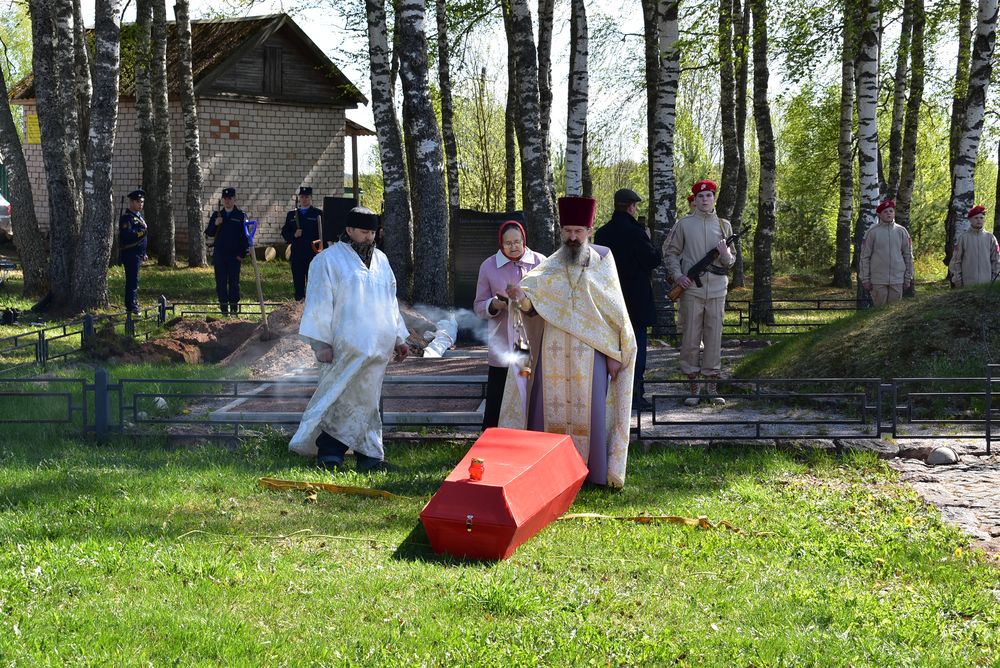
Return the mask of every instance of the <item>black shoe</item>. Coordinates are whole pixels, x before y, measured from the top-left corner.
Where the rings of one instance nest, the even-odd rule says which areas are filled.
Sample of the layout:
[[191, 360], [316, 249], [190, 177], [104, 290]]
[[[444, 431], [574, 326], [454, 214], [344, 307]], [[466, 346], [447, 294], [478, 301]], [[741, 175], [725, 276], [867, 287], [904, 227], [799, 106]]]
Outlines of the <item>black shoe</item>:
[[393, 466], [384, 460], [364, 461], [359, 460], [357, 464], [357, 471], [360, 473], [365, 473], [386, 472], [394, 470]]
[[647, 411], [653, 411], [653, 404], [648, 400], [642, 397], [633, 400], [631, 408], [632, 410]]
[[329, 457], [317, 458], [316, 465], [318, 468], [332, 472], [339, 472], [347, 470], [347, 467], [342, 458], [327, 456]]

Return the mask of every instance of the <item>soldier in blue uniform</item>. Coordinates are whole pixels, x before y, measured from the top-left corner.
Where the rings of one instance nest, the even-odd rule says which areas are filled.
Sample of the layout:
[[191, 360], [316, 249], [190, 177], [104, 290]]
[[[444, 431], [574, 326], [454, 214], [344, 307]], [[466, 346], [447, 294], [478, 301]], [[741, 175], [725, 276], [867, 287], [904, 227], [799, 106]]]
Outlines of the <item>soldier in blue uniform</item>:
[[298, 207], [288, 212], [281, 234], [284, 239], [291, 245], [291, 255], [290, 259], [295, 299], [300, 302], [305, 299], [306, 281], [310, 264], [315, 254], [322, 250], [322, 244], [320, 240], [322, 221], [322, 211], [312, 206], [312, 187], [302, 186], [299, 191]]
[[249, 242], [246, 229], [247, 215], [235, 205], [236, 190], [230, 186], [222, 189], [222, 209], [213, 212], [205, 232], [206, 237], [214, 238], [213, 263], [216, 285], [216, 290], [220, 306], [220, 310], [223, 315], [238, 313], [240, 297], [240, 271], [242, 262], [249, 250]]
[[141, 263], [146, 259], [147, 245], [147, 226], [142, 213], [144, 205], [145, 192], [141, 188], [128, 193], [128, 210], [120, 216], [119, 227], [119, 239], [120, 259], [124, 267], [125, 278], [124, 301], [126, 310], [132, 313], [139, 313], [137, 295]]

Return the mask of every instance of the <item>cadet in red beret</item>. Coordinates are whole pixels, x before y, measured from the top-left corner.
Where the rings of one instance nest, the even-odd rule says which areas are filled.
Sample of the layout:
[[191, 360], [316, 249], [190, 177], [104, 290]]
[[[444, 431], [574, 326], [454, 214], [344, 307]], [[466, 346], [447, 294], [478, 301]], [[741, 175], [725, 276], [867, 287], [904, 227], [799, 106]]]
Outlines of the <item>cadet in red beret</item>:
[[991, 282], [1000, 272], [1000, 248], [994, 235], [984, 230], [986, 209], [982, 204], [971, 208], [968, 214], [970, 228], [958, 237], [949, 267], [954, 287], [960, 287]]
[[524, 327], [530, 339], [531, 359], [529, 378], [519, 377], [513, 365], [507, 380], [498, 426], [570, 435], [589, 470], [588, 481], [601, 485], [623, 487], [628, 450], [636, 343], [621, 287], [615, 260], [609, 248], [588, 243], [596, 209], [595, 199], [582, 197], [562, 197], [558, 203], [562, 246], [522, 279], [519, 285], [506, 286], [512, 309], [519, 309], [525, 317]]
[[[682, 334], [680, 357], [680, 368], [690, 381], [690, 395], [685, 401], [685, 405], [694, 406], [699, 403], [702, 386], [697, 380], [700, 374], [711, 381], [707, 384], [709, 399], [712, 403], [724, 404], [725, 400], [718, 395], [715, 381], [721, 373], [721, 345], [723, 314], [728, 287], [728, 272], [735, 262], [734, 250], [724, 241], [733, 233], [730, 222], [718, 217], [715, 211], [716, 183], [707, 179], [696, 182], [691, 189], [695, 208], [693, 212], [677, 221], [663, 246], [663, 252], [669, 278], [686, 288], [680, 299], [679, 308]], [[703, 258], [713, 247], [719, 251], [719, 255], [705, 274], [701, 277], [702, 287], [698, 287], [685, 275], [689, 268]], [[703, 343], [704, 354], [698, 355]]]
[[914, 274], [911, 239], [906, 229], [895, 223], [895, 204], [893, 200], [885, 199], [875, 208], [879, 222], [868, 229], [863, 240], [859, 261], [859, 280], [866, 291], [870, 294], [874, 305], [882, 305], [901, 299], [903, 292], [911, 284]]

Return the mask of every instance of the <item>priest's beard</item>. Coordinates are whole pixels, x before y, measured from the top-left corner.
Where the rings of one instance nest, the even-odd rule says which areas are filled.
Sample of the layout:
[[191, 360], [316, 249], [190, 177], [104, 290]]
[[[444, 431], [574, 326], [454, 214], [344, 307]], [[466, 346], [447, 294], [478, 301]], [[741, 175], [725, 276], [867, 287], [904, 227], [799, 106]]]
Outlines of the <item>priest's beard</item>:
[[368, 243], [354, 242], [356, 241], [351, 240], [351, 246], [358, 254], [366, 266], [366, 267], [370, 267], [372, 257], [375, 246], [374, 242]]
[[588, 249], [588, 244], [583, 241], [567, 240], [563, 241], [563, 246], [567, 251], [569, 255], [569, 260], [570, 264], [585, 265], [589, 259], [589, 253], [584, 252]]

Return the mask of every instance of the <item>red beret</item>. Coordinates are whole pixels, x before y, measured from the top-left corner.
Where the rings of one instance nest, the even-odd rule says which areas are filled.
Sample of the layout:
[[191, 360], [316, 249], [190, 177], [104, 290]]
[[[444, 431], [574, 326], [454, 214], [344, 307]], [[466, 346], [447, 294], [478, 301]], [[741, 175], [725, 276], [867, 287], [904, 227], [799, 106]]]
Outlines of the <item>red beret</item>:
[[597, 202], [595, 198], [566, 196], [558, 198], [559, 226], [577, 226], [589, 228], [593, 227], [596, 211]]
[[983, 205], [976, 205], [969, 211], [968, 216], [970, 218], [977, 215], [986, 213], [986, 207]]
[[695, 183], [692, 187], [692, 194], [696, 195], [701, 192], [707, 191], [711, 191], [713, 194], [717, 192], [717, 184], [713, 181], [705, 179]]
[[896, 209], [894, 200], [890, 199], [886, 199], [881, 202], [876, 208], [876, 213], [879, 213], [888, 208]]

